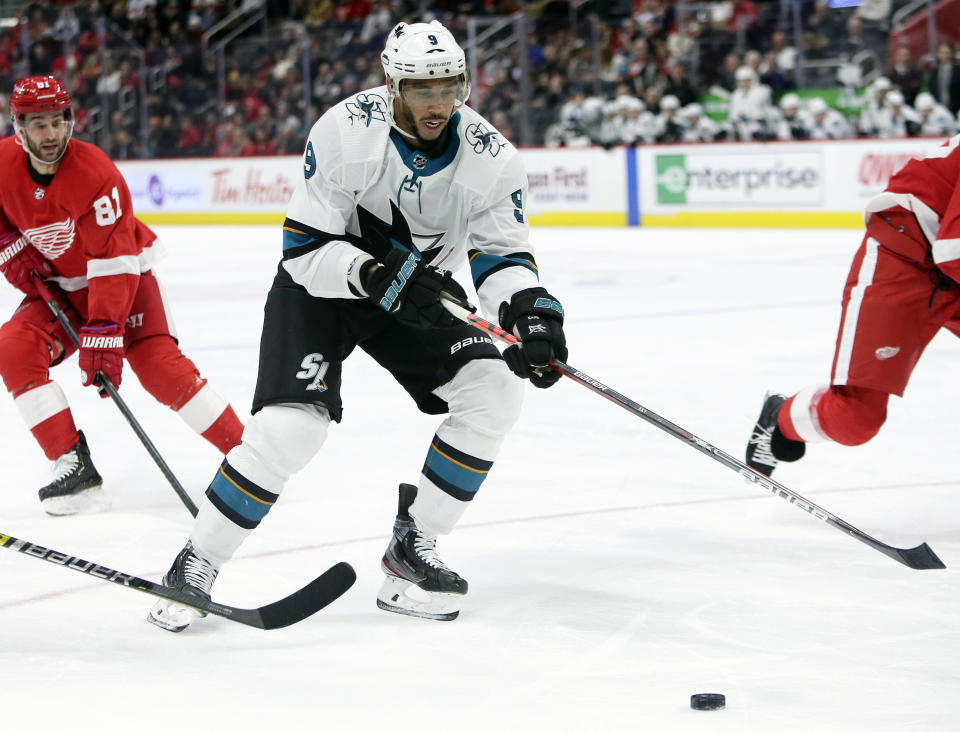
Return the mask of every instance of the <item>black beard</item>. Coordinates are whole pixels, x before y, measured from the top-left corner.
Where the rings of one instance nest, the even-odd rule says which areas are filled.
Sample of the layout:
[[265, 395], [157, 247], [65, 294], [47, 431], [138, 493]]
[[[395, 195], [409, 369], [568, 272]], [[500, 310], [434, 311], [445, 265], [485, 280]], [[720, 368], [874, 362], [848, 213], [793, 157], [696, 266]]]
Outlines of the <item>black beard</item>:
[[409, 110], [404, 106], [403, 114], [409, 126], [413, 131], [413, 135], [416, 141], [416, 148], [426, 153], [432, 157], [441, 152], [446, 146], [449, 139], [449, 118], [441, 134], [434, 140], [428, 140], [420, 136], [417, 130], [417, 124]]

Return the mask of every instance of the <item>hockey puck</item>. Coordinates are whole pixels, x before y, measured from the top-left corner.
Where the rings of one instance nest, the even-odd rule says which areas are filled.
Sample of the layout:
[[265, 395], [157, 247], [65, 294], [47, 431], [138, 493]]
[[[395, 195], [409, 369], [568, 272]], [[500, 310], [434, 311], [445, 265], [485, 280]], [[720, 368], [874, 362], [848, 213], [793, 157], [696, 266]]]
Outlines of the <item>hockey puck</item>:
[[691, 708], [697, 710], [715, 710], [725, 708], [725, 695], [717, 693], [700, 693], [691, 695], [690, 704]]

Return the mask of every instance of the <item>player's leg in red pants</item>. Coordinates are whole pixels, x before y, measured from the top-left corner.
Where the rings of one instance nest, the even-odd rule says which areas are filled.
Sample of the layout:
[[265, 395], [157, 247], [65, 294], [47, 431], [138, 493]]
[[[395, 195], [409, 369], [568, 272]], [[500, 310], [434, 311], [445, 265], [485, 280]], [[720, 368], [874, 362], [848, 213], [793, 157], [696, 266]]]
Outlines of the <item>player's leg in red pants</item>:
[[126, 350], [127, 361], [145, 389], [160, 402], [170, 407], [194, 430], [224, 454], [240, 443], [243, 426], [231, 406], [202, 378], [193, 362], [183, 354], [170, 335], [156, 335], [131, 343]]
[[829, 440], [845, 445], [860, 445], [874, 437], [886, 419], [887, 402], [891, 394], [902, 395], [913, 369], [930, 341], [943, 326], [958, 333], [960, 306], [960, 286], [945, 277], [928, 262], [913, 261], [886, 248], [876, 239], [867, 234], [855, 257], [844, 289], [842, 318], [837, 341], [830, 385], [805, 389], [791, 397], [779, 411], [777, 423], [781, 433], [788, 439], [812, 442]]
[[67, 400], [60, 386], [50, 379], [50, 367], [59, 362], [75, 348], [63, 345], [66, 336], [52, 317], [46, 303], [35, 299], [24, 301], [13, 318], [0, 328], [0, 375], [20, 414], [48, 459], [54, 460], [68, 451], [80, 440]]

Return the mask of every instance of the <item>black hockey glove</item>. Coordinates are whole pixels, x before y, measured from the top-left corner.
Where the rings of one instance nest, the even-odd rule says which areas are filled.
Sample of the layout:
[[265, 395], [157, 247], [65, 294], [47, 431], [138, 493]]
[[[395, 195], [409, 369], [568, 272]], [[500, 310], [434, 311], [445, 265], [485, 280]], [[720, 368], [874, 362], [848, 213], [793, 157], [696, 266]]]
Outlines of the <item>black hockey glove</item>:
[[510, 304], [502, 303], [499, 315], [501, 328], [514, 334], [520, 341], [520, 345], [512, 345], [504, 351], [503, 356], [510, 369], [518, 376], [529, 379], [536, 388], [549, 388], [561, 378], [562, 373], [549, 367], [551, 360], [556, 359], [565, 361], [568, 354], [563, 329], [563, 307], [544, 288], [538, 287], [519, 291], [512, 296]]
[[459, 326], [463, 323], [447, 311], [440, 301], [440, 292], [445, 291], [465, 301], [467, 297], [462, 287], [453, 279], [451, 274], [425, 264], [419, 252], [394, 249], [386, 257], [383, 263], [369, 262], [365, 267], [360, 279], [369, 299], [395, 317], [399, 322], [414, 328], [435, 328]]

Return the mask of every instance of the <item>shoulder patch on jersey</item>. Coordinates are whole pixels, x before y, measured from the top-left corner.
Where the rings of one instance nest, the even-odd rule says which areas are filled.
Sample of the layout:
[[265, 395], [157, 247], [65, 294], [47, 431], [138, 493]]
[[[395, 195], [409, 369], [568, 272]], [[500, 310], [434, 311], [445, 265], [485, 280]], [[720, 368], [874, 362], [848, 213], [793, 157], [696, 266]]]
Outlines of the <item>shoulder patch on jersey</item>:
[[348, 113], [351, 124], [369, 127], [373, 121], [386, 122], [386, 102], [383, 97], [378, 94], [373, 94], [362, 92], [346, 102], [345, 107]]
[[464, 136], [467, 144], [471, 146], [475, 153], [481, 155], [485, 152], [489, 152], [491, 157], [495, 157], [500, 153], [501, 149], [509, 144], [496, 130], [489, 129], [483, 124], [479, 122], [474, 122], [467, 126], [464, 131]]

